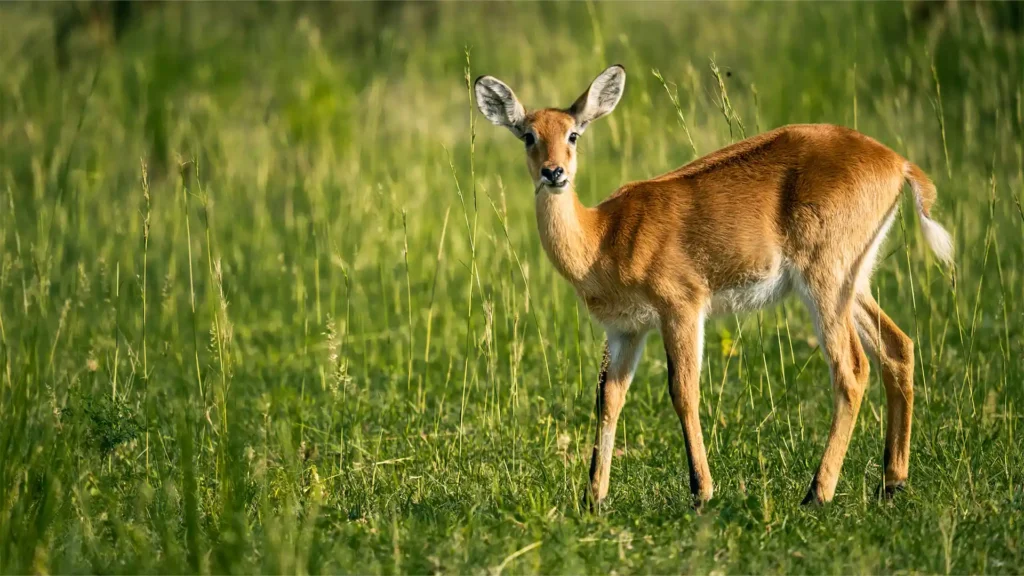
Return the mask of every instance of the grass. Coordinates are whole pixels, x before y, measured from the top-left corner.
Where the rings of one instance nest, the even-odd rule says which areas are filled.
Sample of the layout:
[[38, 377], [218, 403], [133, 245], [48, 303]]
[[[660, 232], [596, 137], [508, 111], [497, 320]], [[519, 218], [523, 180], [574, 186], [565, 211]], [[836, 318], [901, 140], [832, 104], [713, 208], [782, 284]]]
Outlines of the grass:
[[[0, 572], [386, 572], [839, 572], [1018, 573], [1024, 570], [1024, 349], [1023, 74], [1024, 42], [1011, 5], [952, 5], [925, 17], [917, 4], [407, 4], [148, 6], [115, 45], [100, 21], [71, 35], [71, 63], [60, 71], [52, 54], [53, 6], [0, 6]], [[652, 336], [621, 419], [609, 499], [600, 516], [579, 510], [594, 432], [592, 409], [603, 336], [542, 254], [519, 142], [476, 116], [465, 81], [485, 72], [500, 77], [530, 106], [567, 105], [605, 65], [617, 62], [629, 71], [624, 101], [581, 140], [580, 198], [593, 205], [623, 182], [659, 174], [749, 134], [794, 121], [853, 125], [922, 165], [939, 186], [935, 217], [956, 236], [956, 273], [939, 268], [923, 244], [908, 202], [887, 244], [873, 283], [880, 303], [917, 343], [917, 392], [909, 490], [891, 502], [878, 501], [885, 405], [875, 369], [833, 504], [815, 510], [798, 506], [825, 444], [831, 407], [829, 380], [806, 311], [794, 301], [757, 315], [717, 320], [708, 327], [701, 414], [717, 495], [701, 515], [689, 509], [683, 440], [668, 398], [661, 339]]]

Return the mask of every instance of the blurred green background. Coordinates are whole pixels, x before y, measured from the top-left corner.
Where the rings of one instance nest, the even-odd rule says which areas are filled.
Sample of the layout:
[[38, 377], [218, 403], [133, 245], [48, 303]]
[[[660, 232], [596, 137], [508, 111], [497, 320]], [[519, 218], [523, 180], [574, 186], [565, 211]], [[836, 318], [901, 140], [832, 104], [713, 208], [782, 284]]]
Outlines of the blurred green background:
[[[1024, 444], [1020, 427], [1024, 402], [1024, 192], [1024, 5], [1016, 3], [346, 3], [342, 4], [156, 3], [0, 4], [0, 572], [407, 573], [861, 572], [1018, 573], [1024, 570]], [[909, 200], [882, 253], [874, 284], [880, 303], [917, 344], [916, 405], [909, 490], [891, 502], [878, 501], [885, 405], [875, 369], [833, 504], [814, 510], [798, 506], [824, 445], [832, 404], [828, 377], [806, 311], [795, 301], [753, 316], [718, 319], [708, 327], [701, 414], [717, 496], [700, 515], [689, 509], [685, 449], [668, 397], [661, 338], [651, 337], [620, 423], [609, 501], [599, 516], [579, 509], [592, 446], [594, 392], [603, 336], [540, 250], [520, 143], [476, 114], [467, 81], [489, 73], [509, 83], [528, 107], [567, 106], [607, 64], [628, 70], [624, 100], [580, 141], [579, 197], [593, 206], [624, 182], [655, 176], [746, 136], [788, 123], [824, 122], [856, 127], [924, 167], [940, 189], [934, 216], [955, 235], [956, 271], [941, 269], [921, 242]]]

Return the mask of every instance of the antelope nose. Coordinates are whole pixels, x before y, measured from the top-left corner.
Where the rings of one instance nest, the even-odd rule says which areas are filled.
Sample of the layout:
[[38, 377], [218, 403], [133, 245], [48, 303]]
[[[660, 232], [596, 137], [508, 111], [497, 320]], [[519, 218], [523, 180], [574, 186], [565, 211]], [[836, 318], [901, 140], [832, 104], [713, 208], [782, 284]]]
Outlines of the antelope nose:
[[541, 169], [541, 175], [547, 180], [552, 183], [556, 183], [560, 181], [565, 171], [560, 167], [548, 168], [546, 167]]

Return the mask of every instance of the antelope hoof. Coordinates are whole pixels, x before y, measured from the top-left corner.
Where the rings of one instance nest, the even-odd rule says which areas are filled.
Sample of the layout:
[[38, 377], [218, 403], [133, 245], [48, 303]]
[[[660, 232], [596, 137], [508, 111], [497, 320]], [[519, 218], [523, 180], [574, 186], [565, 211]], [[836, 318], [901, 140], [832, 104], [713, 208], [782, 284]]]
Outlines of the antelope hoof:
[[599, 515], [600, 513], [603, 500], [599, 500], [596, 496], [593, 490], [588, 488], [584, 492], [581, 501], [581, 509], [591, 514]]
[[821, 494], [816, 482], [811, 484], [811, 486], [801, 504], [802, 506], [813, 507], [817, 507], [826, 503], [827, 501]]
[[884, 484], [880, 484], [877, 490], [877, 498], [885, 500], [890, 500], [894, 498], [897, 493], [905, 491], [905, 487], [906, 481], [904, 480], [888, 485]]
[[709, 489], [705, 490], [695, 491], [691, 493], [691, 500], [692, 506], [695, 511], [700, 512], [713, 496], [713, 491]]

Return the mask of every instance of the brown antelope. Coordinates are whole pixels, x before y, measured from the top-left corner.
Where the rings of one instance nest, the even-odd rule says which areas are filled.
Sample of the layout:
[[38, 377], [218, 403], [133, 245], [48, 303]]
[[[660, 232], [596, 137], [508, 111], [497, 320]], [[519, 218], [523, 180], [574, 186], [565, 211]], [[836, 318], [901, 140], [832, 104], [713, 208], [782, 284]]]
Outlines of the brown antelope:
[[825, 450], [803, 503], [831, 501], [868, 379], [867, 348], [882, 368], [887, 403], [883, 495], [890, 496], [904, 485], [908, 475], [913, 395], [913, 341], [878, 307], [868, 284], [878, 250], [893, 220], [904, 181], [911, 184], [925, 240], [941, 261], [950, 264], [953, 244], [948, 233], [929, 216], [937, 191], [923, 170], [875, 140], [850, 129], [829, 125], [790, 125], [741, 141], [656, 178], [624, 185], [593, 209], [582, 205], [573, 188], [578, 159], [577, 140], [591, 122], [613, 111], [624, 91], [625, 69], [615, 65], [602, 72], [569, 108], [526, 111], [507, 85], [488, 75], [474, 81], [478, 108], [490, 122], [507, 128], [525, 143], [527, 164], [535, 189], [536, 219], [542, 245], [558, 272], [571, 282], [587, 309], [608, 333], [597, 399], [598, 428], [591, 465], [588, 499], [593, 507], [606, 497], [617, 421], [649, 331], [660, 328], [666, 348], [670, 396], [682, 426], [689, 466], [689, 484], [697, 507], [712, 497], [713, 488], [699, 420], [699, 379], [705, 320], [709, 315], [757, 310], [773, 304], [795, 289], [811, 312], [822, 350], [829, 364], [834, 396], [834, 412]]

